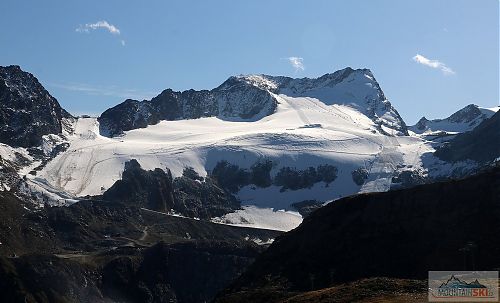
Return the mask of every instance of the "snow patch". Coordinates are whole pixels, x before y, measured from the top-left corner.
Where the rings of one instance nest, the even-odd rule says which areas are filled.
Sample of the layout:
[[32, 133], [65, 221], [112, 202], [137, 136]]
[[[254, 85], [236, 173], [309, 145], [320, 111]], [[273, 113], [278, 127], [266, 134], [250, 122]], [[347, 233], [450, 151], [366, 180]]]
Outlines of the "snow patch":
[[302, 216], [297, 212], [281, 210], [275, 210], [272, 208], [261, 208], [254, 206], [243, 206], [242, 209], [236, 211], [225, 215], [221, 217], [212, 218], [212, 222], [237, 226], [241, 226], [265, 229], [284, 231], [288, 231], [297, 227], [302, 221]]

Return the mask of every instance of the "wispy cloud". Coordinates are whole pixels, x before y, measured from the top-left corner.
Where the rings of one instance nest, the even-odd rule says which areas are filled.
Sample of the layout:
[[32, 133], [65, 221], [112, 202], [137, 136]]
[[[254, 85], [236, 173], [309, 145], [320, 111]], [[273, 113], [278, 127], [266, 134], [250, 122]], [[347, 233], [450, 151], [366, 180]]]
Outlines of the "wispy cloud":
[[111, 24], [106, 21], [102, 20], [103, 21], [98, 21], [95, 23], [89, 23], [84, 25], [80, 25], [76, 30], [78, 32], [90, 32], [91, 30], [104, 29], [106, 30], [112, 34], [116, 35], [120, 35], [120, 30], [115, 26]]
[[416, 62], [423, 65], [436, 69], [440, 69], [444, 75], [452, 75], [456, 73], [451, 69], [451, 68], [447, 66], [442, 62], [438, 61], [440, 60], [435, 60], [429, 59], [423, 56], [424, 55], [416, 54], [412, 59]]
[[126, 99], [135, 99], [139, 100], [150, 99], [156, 95], [154, 92], [136, 89], [131, 89], [121, 88], [117, 86], [99, 86], [91, 85], [83, 83], [49, 83], [48, 86], [49, 86], [66, 90], [80, 92], [88, 95], [95, 96], [105, 96], [118, 97]]
[[303, 62], [304, 61], [303, 58], [299, 57], [292, 57], [294, 56], [286, 58], [294, 69], [295, 69], [295, 72], [306, 70]]
[[[89, 23], [82, 25], [78, 25], [80, 26], [75, 29], [76, 32], [83, 33], [88, 33], [92, 31], [101, 29], [106, 31], [112, 34], [113, 35], [120, 35], [121, 33], [120, 29], [114, 25], [111, 24], [104, 20], [103, 20], [93, 23]], [[125, 46], [125, 40], [121, 39], [120, 42], [122, 46]]]

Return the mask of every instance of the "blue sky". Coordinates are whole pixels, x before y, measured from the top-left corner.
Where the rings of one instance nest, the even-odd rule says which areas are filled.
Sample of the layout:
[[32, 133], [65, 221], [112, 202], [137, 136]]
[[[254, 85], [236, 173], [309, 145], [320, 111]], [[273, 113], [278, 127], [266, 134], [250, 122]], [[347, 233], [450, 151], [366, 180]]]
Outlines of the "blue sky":
[[98, 0], [75, 1], [2, 0], [0, 4], [0, 65], [16, 64], [36, 75], [44, 86], [73, 114], [87, 113], [96, 114], [129, 98], [150, 98], [166, 88], [177, 90], [214, 88], [231, 75], [254, 73], [300, 77], [316, 77], [348, 66], [371, 69], [389, 99], [409, 124], [413, 124], [423, 115], [432, 118], [443, 117], [470, 103], [490, 108], [499, 103], [499, 0], [437, 0], [415, 1], [388, 0], [318, 1], [144, 1]]

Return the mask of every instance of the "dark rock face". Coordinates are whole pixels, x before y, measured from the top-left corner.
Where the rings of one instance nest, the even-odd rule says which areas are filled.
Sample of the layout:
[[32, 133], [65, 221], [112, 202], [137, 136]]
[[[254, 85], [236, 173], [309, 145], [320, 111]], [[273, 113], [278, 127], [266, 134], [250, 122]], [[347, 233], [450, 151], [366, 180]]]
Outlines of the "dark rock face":
[[491, 118], [485, 120], [471, 131], [464, 133], [458, 135], [449, 142], [435, 152], [435, 155], [442, 160], [452, 162], [463, 161], [468, 159], [476, 161], [480, 163], [484, 163], [493, 161], [500, 156], [500, 111], [494, 114]]
[[231, 77], [221, 85], [215, 89], [215, 98], [221, 106], [221, 115], [227, 117], [235, 117], [243, 119], [258, 119], [271, 114], [275, 111], [277, 104], [277, 100], [269, 93], [268, 88], [259, 83], [252, 82], [247, 77]]
[[239, 167], [238, 165], [229, 163], [229, 162], [224, 160], [218, 162], [212, 171], [211, 175], [217, 182], [221, 187], [227, 190], [232, 193], [236, 193], [241, 188], [249, 184], [250, 184], [250, 173], [245, 169]]
[[218, 185], [212, 178], [207, 178], [202, 182], [198, 180], [194, 180], [187, 177], [179, 177], [174, 180], [174, 205], [173, 210], [189, 217], [193, 217], [207, 219], [214, 217], [218, 217], [240, 208], [240, 204], [235, 197], [218, 186]]
[[451, 116], [446, 119], [450, 121], [451, 122], [456, 122], [469, 123], [475, 119], [484, 115], [477, 106], [473, 104], [471, 104], [467, 105], [467, 106], [451, 115]]
[[[465, 179], [424, 185], [402, 190], [353, 196], [338, 200], [314, 212], [297, 228], [278, 238], [258, 259], [249, 269], [226, 293], [236, 295], [243, 302], [255, 292], [270, 290], [292, 292], [323, 288], [343, 282], [378, 276], [401, 278], [426, 279], [428, 270], [446, 270], [450, 268], [468, 270], [486, 270], [500, 267], [500, 241], [498, 237], [500, 230], [500, 166], [487, 172]], [[473, 254], [464, 254], [462, 247], [476, 247]]]
[[406, 188], [427, 183], [429, 183], [429, 179], [425, 175], [424, 171], [414, 170], [404, 170], [398, 172], [392, 179], [391, 189]]
[[362, 167], [359, 168], [351, 172], [352, 178], [355, 184], [359, 185], [359, 186], [363, 185], [368, 177], [369, 173], [367, 169]]
[[276, 175], [274, 180], [274, 184], [281, 187], [280, 191], [285, 191], [289, 189], [294, 190], [305, 188], [311, 188], [315, 184], [319, 182], [325, 182], [327, 186], [337, 178], [338, 169], [334, 166], [327, 164], [319, 165], [317, 168], [313, 167], [309, 167], [303, 170], [297, 170], [296, 168], [286, 167], [281, 168]]
[[0, 142], [13, 146], [31, 147], [40, 145], [42, 141], [42, 136], [48, 134], [57, 134], [61, 133], [63, 125], [62, 119], [72, 117], [67, 112], [62, 109], [56, 99], [50, 95], [32, 74], [23, 71], [17, 66], [9, 66], [7, 67], [0, 67]]
[[[148, 104], [134, 100], [128, 99], [126, 101], [104, 112], [99, 119], [100, 123], [100, 135], [111, 136], [109, 137], [122, 133], [116, 130], [128, 130], [138, 128], [144, 128], [148, 125], [158, 123], [159, 120], [152, 117], [150, 113], [151, 111], [149, 104]], [[117, 118], [113, 119], [105, 118], [109, 115]]]
[[153, 171], [146, 171], [141, 168], [139, 163], [135, 160], [131, 160], [125, 163], [125, 168], [122, 176], [122, 180], [118, 181], [103, 194], [103, 200], [118, 201], [158, 211], [165, 212], [173, 208], [174, 204], [172, 176], [168, 168], [166, 172], [158, 168]]
[[101, 135], [110, 136], [120, 135], [124, 131], [146, 127], [157, 123], [162, 120], [193, 119], [204, 117], [217, 116], [223, 119], [259, 119], [274, 112], [278, 103], [269, 92], [249, 83], [240, 77], [231, 77], [220, 86], [210, 91], [206, 90], [199, 91], [191, 90], [176, 92], [170, 89], [164, 91], [149, 101], [128, 100], [116, 106], [105, 111], [99, 118]]
[[202, 182], [199, 176], [193, 174], [193, 171], [185, 170], [185, 176], [180, 177], [173, 179], [169, 170], [164, 171], [158, 168], [153, 171], [147, 171], [142, 169], [136, 160], [131, 160], [125, 163], [125, 168], [122, 175], [122, 179], [117, 182], [103, 194], [102, 198], [107, 201], [114, 201], [162, 212], [174, 211], [189, 217], [208, 219], [213, 217], [220, 216], [238, 209], [240, 206], [239, 202], [229, 193], [220, 187], [210, 178], [205, 178]]
[[415, 123], [415, 128], [422, 131], [425, 130], [429, 121], [426, 117], [422, 117], [417, 123], [416, 125]]
[[215, 179], [220, 186], [229, 192], [234, 193], [238, 192], [243, 187], [249, 185], [254, 185], [261, 188], [266, 188], [273, 184], [281, 187], [280, 191], [295, 190], [306, 188], [310, 188], [320, 182], [325, 182], [325, 186], [329, 186], [329, 184], [336, 180], [338, 172], [338, 168], [332, 165], [327, 164], [319, 165], [316, 167], [309, 167], [303, 170], [299, 170], [294, 167], [282, 167], [272, 179], [270, 172], [275, 165], [270, 159], [261, 159], [253, 164], [249, 169], [241, 168], [237, 165], [224, 160], [218, 162], [210, 174], [211, 177]]

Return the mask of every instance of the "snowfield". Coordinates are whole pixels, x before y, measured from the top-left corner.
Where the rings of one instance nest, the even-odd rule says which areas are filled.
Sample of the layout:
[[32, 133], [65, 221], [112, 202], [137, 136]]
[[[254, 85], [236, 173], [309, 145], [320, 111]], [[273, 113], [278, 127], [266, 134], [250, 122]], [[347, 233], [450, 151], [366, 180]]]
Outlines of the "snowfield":
[[270, 229], [284, 231], [288, 231], [298, 226], [302, 221], [302, 216], [297, 212], [281, 210], [275, 210], [271, 208], [262, 208], [254, 206], [243, 206], [241, 210], [237, 210], [236, 212], [227, 214], [220, 218], [218, 217], [212, 219], [213, 223], [218, 223], [238, 226], [253, 227], [253, 228]]
[[169, 167], [175, 177], [181, 175], [184, 167], [190, 166], [203, 176], [222, 159], [246, 168], [262, 158], [270, 158], [279, 164], [274, 170], [284, 166], [292, 166], [300, 169], [321, 164], [330, 163], [340, 166], [339, 180], [344, 177], [352, 178], [349, 173], [361, 163], [370, 162], [377, 158], [384, 146], [396, 139], [380, 135], [370, 119], [349, 107], [338, 105], [327, 106], [319, 100], [312, 98], [295, 98], [281, 95], [277, 97], [280, 102], [276, 113], [254, 122], [238, 122], [226, 121], [213, 117], [188, 120], [164, 121], [144, 129], [138, 129], [126, 132], [124, 136], [112, 138], [100, 136], [98, 130], [98, 121], [94, 118], [81, 118], [77, 120], [74, 133], [70, 136], [70, 146], [68, 150], [55, 158], [39, 173], [38, 177], [44, 178], [52, 185], [77, 196], [95, 195], [103, 192], [119, 179], [125, 162], [131, 159], [137, 159], [143, 168], [149, 169]]
[[[243, 168], [249, 168], [260, 159], [272, 160], [274, 164], [270, 174], [274, 177], [282, 167], [292, 167], [300, 170], [327, 164], [335, 166], [338, 170], [337, 178], [329, 184], [319, 182], [310, 187], [296, 190], [286, 190], [274, 185], [262, 189], [253, 185], [245, 186], [236, 194], [244, 208], [221, 218], [214, 218], [215, 222], [284, 230], [289, 230], [300, 224], [301, 218], [290, 204], [313, 199], [326, 203], [336, 199], [361, 192], [389, 191], [395, 173], [405, 170], [422, 171], [434, 176], [448, 172], [456, 167], [440, 161], [432, 156], [437, 142], [427, 141], [428, 132], [418, 134], [410, 131], [410, 136], [404, 136], [404, 123], [385, 97], [368, 70], [359, 70], [342, 79], [326, 75], [317, 79], [297, 79], [263, 76], [241, 76], [243, 80], [253, 85], [266, 88], [278, 104], [275, 112], [260, 119], [244, 120], [209, 117], [160, 122], [154, 125], [125, 132], [122, 136], [109, 138], [99, 134], [99, 124], [96, 118], [79, 118], [73, 124], [74, 131], [66, 136], [70, 145], [68, 149], [53, 159], [35, 176], [28, 175], [30, 187], [50, 195], [57, 195], [59, 200], [73, 202], [75, 198], [101, 194], [120, 179], [126, 161], [136, 159], [144, 169], [169, 168], [174, 177], [181, 175], [184, 168], [190, 166], [202, 176], [206, 176], [220, 161], [224, 160]], [[356, 170], [363, 170], [367, 175], [364, 184], [355, 183], [352, 173]], [[428, 125], [429, 131], [435, 131], [437, 121]], [[466, 163], [458, 165], [471, 166], [475, 164]], [[279, 82], [282, 88], [277, 90]]]
[[[327, 105], [318, 99], [310, 97], [290, 97], [282, 94], [274, 96], [279, 100], [277, 112], [255, 122], [236, 122], [223, 120], [213, 117], [188, 120], [164, 121], [146, 128], [129, 131], [120, 137], [110, 138], [99, 135], [99, 126], [96, 118], [80, 118], [76, 121], [73, 134], [69, 136], [70, 147], [51, 161], [32, 180], [38, 184], [45, 182], [53, 189], [57, 189], [76, 197], [101, 194], [120, 178], [126, 161], [136, 159], [144, 169], [169, 168], [175, 176], [180, 176], [185, 166], [192, 166], [203, 177], [221, 160], [226, 160], [247, 169], [259, 159], [271, 159], [277, 164], [270, 173], [275, 174], [282, 167], [287, 166], [299, 169], [326, 164], [338, 166], [338, 178], [328, 185], [323, 182], [317, 183], [312, 187], [293, 191], [280, 191], [279, 187], [258, 188], [254, 186], [246, 186], [237, 194], [243, 205], [252, 205], [263, 209], [290, 210], [290, 204], [309, 199], [328, 201], [363, 191], [387, 191], [391, 181], [391, 173], [400, 165], [421, 166], [419, 154], [429, 149], [420, 138], [392, 137], [380, 134], [373, 121], [352, 107], [338, 104]], [[370, 171], [368, 182], [361, 187], [352, 181], [352, 171], [361, 167]], [[269, 216], [263, 216], [263, 222], [258, 222], [257, 216], [248, 214], [252, 219], [241, 220], [242, 224], [271, 228]], [[294, 215], [290, 226], [277, 222], [274, 227], [278, 229], [296, 227], [300, 222]], [[241, 212], [255, 212], [255, 208], [244, 208], [236, 217], [246, 218]], [[227, 216], [228, 221], [236, 225], [235, 216]]]

